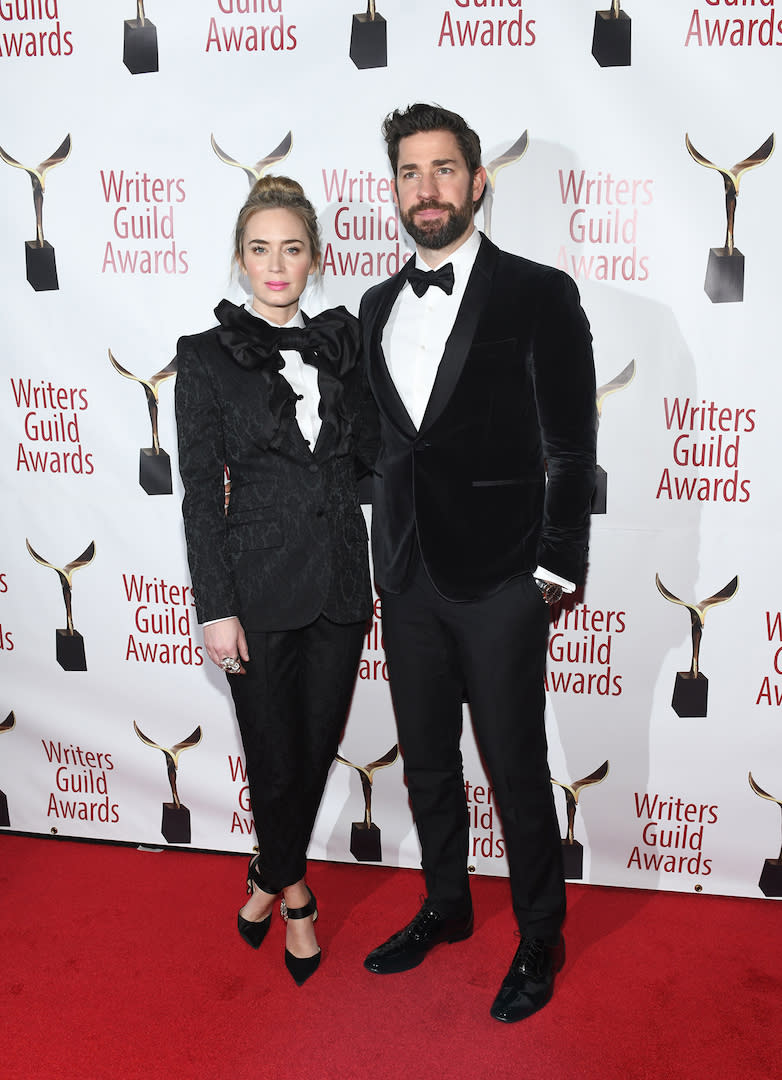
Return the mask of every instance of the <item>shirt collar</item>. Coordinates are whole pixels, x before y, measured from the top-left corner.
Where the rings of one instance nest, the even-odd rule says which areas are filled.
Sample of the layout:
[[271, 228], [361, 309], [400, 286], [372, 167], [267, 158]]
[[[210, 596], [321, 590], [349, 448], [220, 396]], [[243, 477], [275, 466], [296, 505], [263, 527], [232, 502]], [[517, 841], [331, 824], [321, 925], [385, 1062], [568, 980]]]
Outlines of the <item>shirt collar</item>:
[[301, 309], [299, 308], [291, 319], [280, 327], [272, 323], [258, 312], [252, 305], [252, 299], [248, 299], [243, 305], [244, 309], [257, 318], [261, 319], [271, 326], [278, 328], [304, 327], [304, 324]]

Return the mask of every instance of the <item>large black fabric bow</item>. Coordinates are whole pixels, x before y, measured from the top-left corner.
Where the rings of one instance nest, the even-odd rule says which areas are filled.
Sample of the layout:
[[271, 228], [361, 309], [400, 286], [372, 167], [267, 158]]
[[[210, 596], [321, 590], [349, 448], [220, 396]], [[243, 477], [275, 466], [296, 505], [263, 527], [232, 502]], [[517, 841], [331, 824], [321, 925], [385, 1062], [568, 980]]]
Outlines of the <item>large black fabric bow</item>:
[[223, 299], [214, 311], [220, 325], [216, 332], [217, 339], [230, 353], [236, 363], [247, 370], [263, 367], [279, 370], [282, 366], [281, 350], [294, 350], [300, 352], [304, 361], [319, 368], [325, 367], [338, 377], [343, 377], [355, 364], [359, 353], [360, 331], [358, 320], [342, 306], [325, 311], [309, 320], [304, 327], [276, 327]]
[[330, 454], [337, 456], [348, 453], [351, 445], [351, 424], [343, 412], [343, 380], [357, 364], [360, 353], [360, 327], [357, 319], [342, 306], [324, 312], [308, 320], [304, 327], [278, 328], [226, 300], [222, 300], [214, 311], [220, 325], [215, 331], [216, 338], [240, 368], [257, 373], [265, 384], [265, 407], [255, 417], [257, 446], [264, 449], [279, 450], [284, 442], [286, 432], [295, 421], [296, 393], [280, 373], [284, 364], [280, 349], [299, 351], [304, 362], [316, 367], [321, 398], [320, 413], [324, 427], [333, 428], [331, 438], [327, 440]]
[[447, 295], [451, 295], [454, 287], [454, 274], [453, 265], [449, 262], [434, 271], [425, 271], [417, 267], [411, 268], [408, 280], [414, 292], [419, 298], [423, 296], [430, 286], [436, 286], [442, 289]]

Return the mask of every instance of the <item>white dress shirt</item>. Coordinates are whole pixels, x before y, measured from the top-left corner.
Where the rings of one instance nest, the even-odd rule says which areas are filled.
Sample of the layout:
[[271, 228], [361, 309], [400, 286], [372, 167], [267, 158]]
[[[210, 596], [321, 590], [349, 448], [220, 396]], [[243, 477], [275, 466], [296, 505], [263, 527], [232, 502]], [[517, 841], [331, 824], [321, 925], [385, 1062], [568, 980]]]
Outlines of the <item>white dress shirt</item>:
[[[383, 332], [382, 345], [388, 368], [397, 390], [416, 428], [420, 426], [446, 345], [456, 319], [480, 244], [480, 233], [474, 229], [467, 240], [447, 258], [438, 263], [452, 262], [454, 272], [454, 287], [450, 296], [440, 288], [432, 285], [420, 299], [408, 282], [404, 285], [395, 301]], [[414, 265], [425, 270], [436, 269], [425, 264], [416, 253]]]
[[[320, 395], [318, 384], [318, 372], [314, 366], [305, 364], [299, 352], [294, 350], [280, 350], [284, 363], [280, 373], [290, 385], [297, 395], [296, 408], [296, 421], [311, 450], [314, 449], [321, 426], [321, 418], [319, 413]], [[298, 310], [291, 320], [284, 324], [284, 328], [301, 327], [305, 325], [301, 312]], [[265, 318], [252, 307], [252, 301], [248, 300], [244, 305], [245, 310], [259, 319]], [[264, 319], [270, 325], [275, 325]]]
[[[481, 242], [481, 234], [475, 228], [461, 246], [433, 267], [427, 266], [416, 253], [414, 266], [430, 271], [447, 262], [453, 263], [454, 287], [450, 296], [438, 286], [430, 286], [422, 297], [417, 296], [407, 281], [395, 301], [383, 331], [382, 346], [389, 372], [401, 399], [417, 430], [421, 425], [447, 341], [452, 331]], [[564, 592], [575, 592], [575, 584], [539, 566], [533, 575], [562, 586]]]

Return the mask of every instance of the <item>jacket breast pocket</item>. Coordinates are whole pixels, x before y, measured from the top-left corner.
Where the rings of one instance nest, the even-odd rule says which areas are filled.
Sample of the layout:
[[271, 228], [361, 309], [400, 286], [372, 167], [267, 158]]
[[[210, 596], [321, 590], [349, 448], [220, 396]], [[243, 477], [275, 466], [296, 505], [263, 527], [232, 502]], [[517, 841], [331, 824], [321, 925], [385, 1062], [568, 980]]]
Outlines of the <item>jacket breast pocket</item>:
[[511, 486], [517, 486], [525, 483], [526, 477], [515, 477], [511, 478], [492, 479], [480, 480], [474, 480], [470, 483], [472, 487], [481, 488], [502, 487]]

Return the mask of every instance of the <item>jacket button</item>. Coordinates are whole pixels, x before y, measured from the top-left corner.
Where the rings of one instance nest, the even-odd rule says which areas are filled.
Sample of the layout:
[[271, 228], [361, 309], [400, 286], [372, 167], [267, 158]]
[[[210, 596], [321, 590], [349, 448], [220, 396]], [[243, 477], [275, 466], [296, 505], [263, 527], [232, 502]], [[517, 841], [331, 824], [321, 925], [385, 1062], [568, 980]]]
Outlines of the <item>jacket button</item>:
[[308, 468], [311, 473], [315, 473], [319, 471], [319, 467], [316, 463], [312, 463]]
[[323, 518], [325, 511], [321, 508], [316, 511], [316, 517], [318, 518]]

